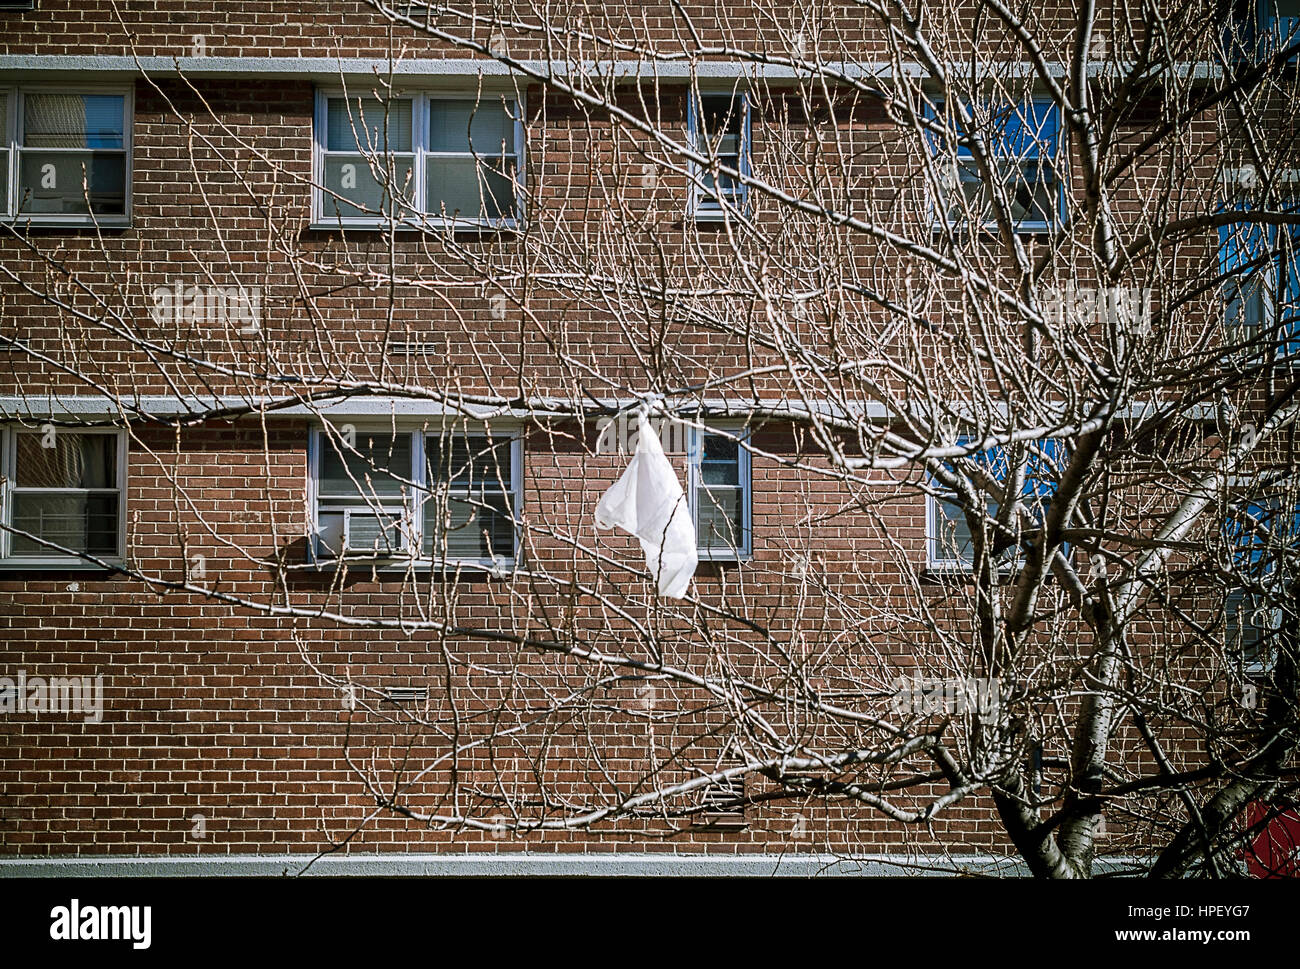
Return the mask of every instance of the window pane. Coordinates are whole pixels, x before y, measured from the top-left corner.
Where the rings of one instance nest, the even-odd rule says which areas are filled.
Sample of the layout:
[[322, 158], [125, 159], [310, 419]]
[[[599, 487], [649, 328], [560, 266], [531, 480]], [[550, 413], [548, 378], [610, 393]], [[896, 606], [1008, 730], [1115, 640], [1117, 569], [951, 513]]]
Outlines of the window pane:
[[[1016, 223], [1049, 223], [1057, 209], [1057, 185], [1049, 165], [1031, 161], [1022, 163], [1003, 163], [998, 166], [1012, 221]], [[958, 201], [951, 207], [948, 216], [949, 221], [955, 222], [965, 219], [967, 210], [979, 222], [992, 221], [993, 201], [987, 185], [980, 176], [974, 162], [968, 159], [959, 161], [957, 172], [958, 188], [965, 203], [965, 209]]]
[[112, 488], [117, 487], [117, 436], [109, 434], [84, 434], [56, 431], [51, 437], [41, 433], [21, 433], [17, 434], [16, 487], [73, 489]]
[[412, 138], [412, 102], [408, 100], [393, 100], [385, 103], [375, 99], [357, 99], [329, 98], [327, 105], [327, 131], [325, 145], [327, 151], [408, 153], [413, 151]]
[[[0, 172], [8, 173], [10, 169], [9, 165], [8, 134], [8, 102], [7, 95], [0, 93], [0, 137]], [[8, 213], [8, 177], [0, 178], [0, 213]]]
[[968, 562], [973, 560], [972, 536], [964, 514], [956, 502], [940, 500], [936, 504], [936, 523], [937, 529], [933, 558], [940, 560], [954, 560]]
[[483, 435], [472, 436], [426, 437], [425, 448], [429, 482], [449, 483], [455, 490], [466, 490], [511, 488], [511, 441], [500, 437], [492, 443]]
[[[1059, 131], [1059, 119], [1056, 106], [1049, 102], [1023, 101], [970, 107], [969, 112], [975, 133], [981, 137], [988, 153], [1008, 159], [1022, 160], [1055, 155]], [[951, 117], [940, 119], [959, 157], [968, 158], [972, 155], [969, 145], [962, 143], [959, 135], [965, 130], [955, 111]], [[938, 146], [943, 144], [943, 138], [935, 137], [932, 142]]]
[[[427, 160], [427, 210], [431, 215], [472, 219], [484, 218], [495, 219], [510, 217], [515, 214], [515, 185], [508, 174], [503, 173], [500, 162], [490, 165], [471, 158], [451, 158], [430, 156]], [[513, 169], [514, 160], [509, 158], [507, 165]]]
[[409, 434], [401, 434], [396, 437], [358, 433], [354, 450], [349, 450], [336, 438], [322, 434], [320, 440], [321, 452], [319, 494], [323, 497], [336, 497], [363, 500], [374, 498], [400, 498], [404, 486], [402, 481], [411, 479], [411, 443]]
[[514, 530], [510, 510], [510, 496], [499, 493], [475, 494], [473, 501], [452, 497], [443, 502], [434, 496], [425, 501], [424, 554], [431, 557], [442, 557], [444, 539], [446, 558], [486, 559], [494, 557], [509, 558], [514, 556]]
[[[720, 153], [734, 153], [738, 151], [743, 119], [743, 101], [726, 94], [725, 96], [705, 96], [700, 99], [701, 105], [698, 119], [698, 132], [702, 140], [700, 147], [711, 151], [716, 150]], [[714, 149], [720, 141], [721, 146]]]
[[394, 206], [395, 202], [414, 190], [411, 178], [413, 163], [411, 156], [395, 156], [392, 161], [392, 172], [395, 178], [390, 192], [388, 180], [389, 171], [381, 166], [377, 172], [371, 167], [371, 160], [379, 167], [386, 163], [376, 156], [355, 155], [327, 156], [324, 167], [324, 183], [327, 190], [322, 197], [322, 215], [328, 218], [378, 218], [401, 215], [404, 209]]
[[743, 548], [743, 491], [738, 488], [698, 488], [699, 505], [697, 520], [697, 534], [699, 546], [709, 548], [737, 550]]
[[1275, 631], [1277, 613], [1258, 597], [1242, 591], [1228, 592], [1225, 609], [1226, 648], [1245, 666], [1258, 665], [1266, 661], [1270, 639]]
[[61, 549], [103, 556], [117, 555], [118, 549], [118, 494], [47, 495], [18, 492], [13, 495], [13, 527], [57, 545], [58, 549], [46, 548], [36, 541], [18, 534], [12, 536], [13, 555], [54, 556], [65, 554]]
[[22, 144], [27, 147], [44, 148], [120, 149], [125, 148], [124, 129], [124, 95], [29, 94], [24, 97], [23, 138]]
[[1229, 326], [1259, 327], [1263, 319], [1263, 300], [1264, 296], [1262, 282], [1259, 277], [1228, 280], [1224, 285], [1225, 307], [1225, 324]]
[[[49, 152], [22, 150], [21, 155], [19, 192], [20, 212], [32, 214], [86, 214], [92, 211], [97, 215], [123, 215], [126, 210], [126, 159], [123, 153]], [[87, 192], [91, 204], [87, 207]]]
[[707, 485], [719, 484], [732, 485], [739, 485], [739, 446], [737, 441], [718, 435], [703, 435], [703, 449], [700, 462], [700, 480]]
[[1011, 205], [1011, 217], [1016, 222], [1050, 223], [1057, 208], [1057, 191], [1055, 179], [1047, 163], [1028, 162], [1023, 165], [1009, 168], [1007, 175], [1007, 195]]
[[516, 152], [514, 133], [514, 101], [505, 102], [486, 96], [481, 101], [467, 100], [430, 99], [428, 150], [435, 152], [474, 152], [480, 155], [495, 157]]
[[514, 527], [512, 518], [511, 441], [507, 438], [497, 438], [490, 442], [485, 435], [429, 435], [425, 442], [428, 481], [434, 486], [443, 486], [444, 490], [427, 498], [424, 505], [424, 552], [426, 556], [470, 559], [509, 558], [514, 556]]

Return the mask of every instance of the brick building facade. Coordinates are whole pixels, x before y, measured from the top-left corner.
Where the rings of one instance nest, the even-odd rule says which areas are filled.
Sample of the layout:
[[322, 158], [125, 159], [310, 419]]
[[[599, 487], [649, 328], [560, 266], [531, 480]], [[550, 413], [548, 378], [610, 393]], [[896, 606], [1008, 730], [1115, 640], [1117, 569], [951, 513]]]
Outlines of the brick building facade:
[[[983, 383], [974, 317], [922, 343], [888, 325], [893, 314], [960, 295], [914, 294], [907, 238], [931, 240], [937, 210], [921, 158], [934, 135], [914, 136], [875, 86], [890, 75], [890, 45], [854, 5], [787, 11], [789, 23], [705, 5], [577, 8], [563, 19], [565, 59], [617, 67], [561, 71], [521, 7], [473, 21], [435, 10], [432, 37], [360, 3], [39, 3], [1, 14], [0, 94], [8, 138], [0, 313], [5, 531], [0, 553], [0, 676], [102, 678], [101, 710], [84, 715], [15, 708], [0, 720], [0, 855], [17, 864], [134, 858], [207, 870], [280, 870], [336, 848], [328, 863], [486, 870], [504, 856], [515, 871], [652, 870], [660, 856], [698, 872], [859, 859], [853, 870], [895, 871], [897, 864], [999, 866], [1015, 851], [982, 786], [934, 806], [958, 785], [939, 773], [912, 779], [881, 811], [869, 784], [912, 756], [853, 759], [858, 747], [889, 746], [870, 724], [910, 677], [934, 677], [951, 651], [976, 641], [968, 530], [914, 462], [847, 474], [810, 412], [826, 415], [848, 461], [871, 452], [865, 425], [908, 436], [908, 419], [873, 394], [911, 399], [910, 364], [934, 368], [936, 394], [973, 394]], [[629, 460], [609, 447], [644, 400], [686, 419], [662, 435], [689, 500], [702, 561], [685, 602], [658, 600], [634, 539], [595, 530], [591, 510]], [[991, 150], [1017, 170], [1014, 230], [1037, 257], [1066, 235], [1075, 189], [1059, 111], [1042, 79], [1020, 83]], [[1115, 207], [1139, 212], [1156, 190], [1190, 210], [1222, 186], [1221, 118], [1199, 115], [1115, 189]], [[820, 396], [797, 376], [870, 324], [876, 351], [898, 363]], [[1170, 340], [1191, 348], [1222, 320], [1220, 290], [1201, 289], [1170, 325]], [[1172, 244], [1170, 280], [1193, 281], [1225, 246], [1207, 233]], [[1149, 820], [1119, 817], [1099, 840], [1099, 855], [1129, 860], [1151, 845]], [[1078, 617], [1048, 624], [1036, 648], [1068, 666], [1091, 638]], [[1193, 650], [1179, 653], [1187, 683], [1228, 696], [1240, 680]], [[637, 60], [639, 46], [688, 47], [686, 18], [709, 45], [776, 52]], [[1218, 637], [1235, 627], [1197, 576], [1173, 587]], [[1166, 108], [1149, 90], [1117, 121], [1117, 142], [1141, 140]], [[1189, 647], [1196, 637], [1153, 614], [1137, 623], [1137, 648]], [[1080, 435], [1062, 433], [1034, 459], [1027, 482], [1055, 480]], [[976, 403], [1038, 421], [1025, 389], [1000, 387]], [[778, 55], [811, 49], [836, 81], [821, 91]], [[1069, 50], [1069, 15], [1049, 7], [1035, 14], [1044, 42]], [[827, 772], [863, 786], [764, 799]], [[1056, 285], [1097, 286], [1095, 265], [1065, 255]], [[1151, 763], [1132, 724], [1115, 732], [1120, 760]], [[977, 271], [1004, 282], [1016, 267], [985, 248]], [[1152, 522], [1173, 500], [1158, 491], [1128, 516]], [[976, 31], [974, 8], [950, 23], [955, 51]], [[1196, 764], [1195, 738], [1173, 726], [1175, 758]], [[1245, 392], [1244, 409], [1276, 402], [1274, 385]], [[988, 337], [991, 355], [1019, 345], [1019, 332]], [[751, 770], [770, 739], [781, 766]], [[741, 694], [764, 709], [759, 721], [732, 708]], [[841, 764], [806, 762], [808, 749], [840, 752]], [[778, 313], [788, 344], [764, 331]], [[1203, 443], [1223, 431], [1200, 417]]]

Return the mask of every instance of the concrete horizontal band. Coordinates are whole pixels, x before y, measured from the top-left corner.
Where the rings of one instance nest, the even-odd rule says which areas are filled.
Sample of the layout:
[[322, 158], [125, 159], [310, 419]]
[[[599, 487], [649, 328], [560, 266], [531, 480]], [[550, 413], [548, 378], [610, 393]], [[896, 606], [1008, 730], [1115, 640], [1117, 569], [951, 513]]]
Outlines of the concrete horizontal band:
[[[0, 55], [0, 73], [81, 74], [88, 72], [122, 77], [176, 75], [198, 78], [237, 76], [291, 77], [319, 81], [394, 75], [405, 78], [448, 79], [524, 76], [522, 72], [492, 58], [469, 56], [445, 58], [347, 58], [270, 56], [138, 57], [106, 55], [10, 55]], [[704, 78], [744, 78], [791, 79], [812, 73], [783, 65], [766, 65], [734, 60], [691, 64], [685, 60], [647, 60], [570, 62], [521, 59], [517, 62], [528, 72], [554, 76], [685, 79], [694, 76]], [[896, 73], [891, 64], [827, 62], [822, 67], [828, 72], [856, 78], [881, 77]], [[913, 76], [920, 76], [919, 68], [903, 71]]]
[[[332, 420], [354, 418], [408, 418], [414, 420], [449, 416], [473, 419], [523, 419], [567, 416], [574, 413], [574, 403], [557, 398], [538, 398], [528, 407], [491, 407], [479, 404], [467, 404], [462, 408], [436, 401], [414, 397], [367, 395], [307, 404], [295, 398], [147, 395], [119, 400], [105, 396], [83, 395], [0, 395], [0, 421], [56, 420], [101, 422], [148, 417], [170, 418], [191, 416], [197, 419], [243, 413], [256, 417], [264, 412], [268, 418], [328, 417]], [[796, 418], [809, 410], [802, 402], [771, 399], [748, 401], [706, 399], [700, 403], [710, 416], [741, 416], [759, 410], [769, 414], [788, 414]], [[638, 406], [639, 398], [611, 399], [594, 402], [586, 399], [581, 406], [588, 412], [597, 405], [611, 411], [626, 410]], [[882, 419], [887, 412], [881, 404], [865, 403], [858, 412], [870, 419]], [[825, 416], [844, 416], [828, 404], [823, 412]]]
[[[956, 856], [880, 855], [845, 858], [823, 854], [702, 855], [521, 853], [407, 854], [331, 854], [312, 861], [315, 856], [306, 854], [134, 857], [0, 858], [0, 877], [260, 877], [305, 874], [336, 876], [454, 876], [477, 877], [522, 876], [573, 876], [832, 877], [935, 876], [974, 875], [1027, 878], [1027, 870], [1019, 859], [987, 855]], [[1098, 868], [1117, 873], [1134, 867], [1130, 859], [1098, 860]]]
[[[182, 75], [193, 78], [236, 77], [294, 78], [322, 82], [392, 75], [435, 83], [441, 78], [452, 84], [467, 78], [510, 78], [528, 73], [561, 78], [567, 76], [684, 80], [689, 78], [787, 81], [824, 75], [863, 80], [927, 76], [921, 66], [909, 63], [832, 61], [796, 66], [737, 59], [693, 62], [682, 56], [577, 62], [519, 59], [523, 72], [492, 58], [468, 55], [448, 58], [347, 58], [268, 56], [161, 56], [0, 54], [0, 78], [20, 79], [24, 76], [77, 78], [91, 72], [104, 78]], [[983, 76], [1032, 79], [1039, 73], [1030, 62], [998, 62], [982, 66]], [[1178, 76], [1205, 79], [1222, 76], [1222, 70], [1214, 64], [1191, 62], [1175, 65], [1171, 71]], [[1090, 76], [1119, 75], [1124, 66], [1108, 62], [1090, 64]], [[1066, 66], [1054, 63], [1047, 66], [1051, 77], [1066, 78]]]

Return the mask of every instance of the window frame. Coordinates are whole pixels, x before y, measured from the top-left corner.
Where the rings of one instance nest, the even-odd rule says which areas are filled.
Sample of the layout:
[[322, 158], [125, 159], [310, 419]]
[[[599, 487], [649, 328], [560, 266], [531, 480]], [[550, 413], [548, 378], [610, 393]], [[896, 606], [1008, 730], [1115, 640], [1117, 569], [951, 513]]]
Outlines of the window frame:
[[[515, 230], [523, 223], [525, 216], [526, 139], [525, 134], [526, 101], [523, 92], [505, 89], [426, 91], [410, 88], [395, 92], [389, 100], [409, 100], [412, 104], [412, 203], [415, 209], [409, 215], [393, 218], [382, 216], [332, 216], [326, 210], [329, 199], [324, 180], [326, 156], [337, 152], [327, 152], [325, 146], [328, 129], [328, 103], [330, 99], [344, 98], [349, 102], [372, 99], [369, 92], [360, 93], [338, 87], [317, 87], [314, 92], [312, 143], [312, 181], [310, 227], [317, 230], [336, 231], [350, 229], [373, 230], [392, 227], [399, 230], [448, 229], [455, 231]], [[497, 97], [514, 104], [514, 117], [510, 126], [514, 139], [514, 155], [517, 167], [514, 177], [514, 215], [500, 218], [446, 218], [429, 210], [427, 194], [427, 170], [430, 157], [488, 157], [467, 152], [459, 156], [448, 153], [434, 153], [429, 150], [428, 114], [430, 102], [437, 100], [479, 100], [480, 106]]]
[[[695, 538], [697, 555], [700, 561], [740, 562], [753, 559], [753, 534], [752, 511], [753, 498], [752, 459], [748, 444], [752, 434], [749, 428], [739, 423], [724, 422], [705, 428], [691, 426], [689, 433], [689, 443], [686, 457], [687, 475], [687, 497]], [[735, 437], [737, 445], [737, 485], [720, 486], [739, 491], [742, 513], [742, 542], [737, 548], [706, 546], [701, 543], [698, 512], [700, 489], [709, 489], [701, 480], [701, 463], [703, 456], [703, 438], [707, 435]]]
[[753, 100], [747, 90], [734, 87], [698, 87], [694, 85], [688, 90], [686, 115], [687, 143], [693, 152], [708, 156], [707, 146], [701, 145], [699, 135], [699, 118], [705, 98], [728, 97], [741, 108], [740, 139], [737, 152], [738, 160], [739, 183], [735, 192], [725, 193], [729, 199], [736, 199], [729, 204], [722, 203], [722, 193], [706, 189], [702, 179], [708, 174], [698, 163], [691, 161], [688, 166], [688, 189], [687, 210], [690, 217], [701, 222], [719, 222], [731, 217], [747, 216], [749, 194], [747, 180], [752, 174], [752, 126]]
[[[1000, 163], [1014, 161], [1023, 169], [1029, 163], [1042, 164], [1044, 157], [1050, 162], [1055, 182], [1053, 211], [1049, 220], [1024, 220], [1012, 224], [1015, 234], [1021, 236], [1051, 235], [1065, 229], [1065, 194], [1068, 172], [1062, 172], [1060, 159], [1068, 156], [1063, 150], [1065, 134], [1061, 107], [1050, 98], [1040, 95], [1030, 95], [1017, 101], [998, 101], [985, 106], [999, 108], [1021, 105], [1046, 105], [1055, 116], [1055, 138], [1045, 156], [1040, 145], [1034, 154], [1014, 159], [995, 150], [990, 153], [990, 162], [996, 166]], [[930, 195], [932, 231], [974, 231], [995, 234], [998, 230], [996, 219], [981, 220], [978, 225], [969, 225], [964, 217], [950, 218], [949, 213], [953, 207], [947, 204], [947, 198]], [[941, 143], [940, 136], [931, 133], [926, 136], [930, 143], [931, 161], [943, 171], [948, 171], [949, 155]], [[960, 184], [963, 157], [955, 148], [951, 156], [955, 191], [964, 198]], [[926, 112], [931, 120], [939, 120], [944, 109], [944, 100], [934, 101], [934, 112]]]
[[[0, 569], [44, 570], [97, 569], [104, 567], [98, 563], [120, 566], [125, 565], [127, 544], [129, 438], [126, 429], [115, 427], [56, 427], [56, 435], [114, 435], [117, 439], [115, 469], [117, 484], [116, 489], [32, 489], [16, 487], [17, 467], [17, 442], [20, 433], [41, 434], [39, 423], [33, 429], [26, 425], [9, 423], [0, 426], [0, 519], [6, 527], [0, 529]], [[23, 493], [41, 490], [68, 492], [84, 491], [88, 492], [115, 491], [118, 496], [118, 521], [116, 550], [113, 555], [93, 556], [89, 553], [39, 556], [12, 554], [13, 534], [11, 530], [15, 491]]]
[[[520, 516], [523, 499], [523, 429], [518, 423], [493, 421], [490, 429], [485, 423], [444, 427], [430, 422], [415, 424], [378, 421], [355, 421], [334, 418], [312, 425], [308, 436], [307, 493], [310, 513], [307, 552], [309, 564], [321, 569], [372, 565], [381, 570], [415, 568], [418, 572], [449, 568], [467, 568], [492, 572], [515, 572], [522, 562], [522, 538]], [[401, 524], [410, 550], [394, 555], [322, 555], [320, 551], [320, 497], [319, 488], [321, 461], [325, 448], [333, 446], [326, 439], [325, 422], [336, 428], [346, 425], [354, 427], [357, 435], [410, 436], [410, 466], [408, 476], [418, 487], [415, 493], [403, 498]], [[513, 548], [510, 557], [425, 556], [423, 549], [424, 502], [430, 498], [425, 451], [425, 437], [443, 432], [452, 437], [485, 436], [489, 430], [494, 441], [510, 443], [510, 486], [507, 491], [512, 507]], [[382, 508], [388, 502], [375, 502]]]
[[[53, 83], [11, 84], [0, 86], [0, 93], [8, 96], [6, 128], [3, 133], [9, 152], [7, 177], [8, 195], [7, 202], [0, 214], [0, 221], [39, 226], [100, 227], [126, 228], [130, 226], [133, 214], [134, 86], [108, 83], [84, 84]], [[122, 214], [96, 215], [92, 214], [20, 213], [18, 207], [21, 190], [21, 156], [25, 117], [25, 102], [28, 94], [51, 94], [123, 97], [123, 149], [64, 149], [86, 153], [122, 151], [124, 161], [124, 210]]]

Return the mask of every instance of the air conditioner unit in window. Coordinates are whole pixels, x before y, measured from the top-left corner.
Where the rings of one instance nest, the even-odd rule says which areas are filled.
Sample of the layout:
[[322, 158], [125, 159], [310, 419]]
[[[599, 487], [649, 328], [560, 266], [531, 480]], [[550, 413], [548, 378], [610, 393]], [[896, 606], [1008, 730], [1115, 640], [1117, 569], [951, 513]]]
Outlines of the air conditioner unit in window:
[[319, 512], [316, 539], [317, 556], [329, 560], [341, 557], [393, 558], [405, 555], [409, 547], [404, 527], [403, 509], [399, 508], [354, 508], [322, 507]]
[[401, 509], [346, 509], [343, 513], [343, 550], [345, 554], [380, 556], [390, 556], [402, 554], [405, 548], [404, 538], [401, 527]]

